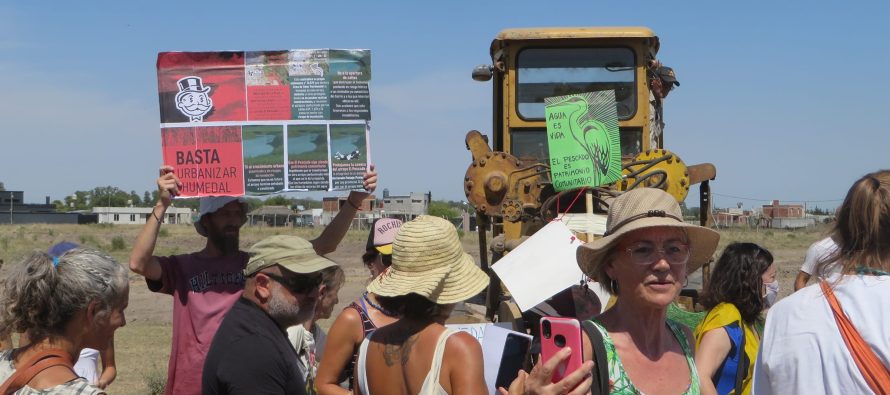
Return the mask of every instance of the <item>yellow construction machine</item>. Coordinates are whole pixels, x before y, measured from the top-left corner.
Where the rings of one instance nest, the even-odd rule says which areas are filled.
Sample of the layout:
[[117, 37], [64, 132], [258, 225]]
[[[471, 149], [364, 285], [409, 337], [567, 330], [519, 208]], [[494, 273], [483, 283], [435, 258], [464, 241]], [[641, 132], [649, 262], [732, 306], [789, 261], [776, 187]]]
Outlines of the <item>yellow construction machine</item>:
[[[470, 131], [466, 137], [466, 144], [473, 157], [463, 181], [467, 200], [476, 208], [482, 266], [489, 269], [487, 231], [492, 231], [492, 263], [541, 227], [571, 206], [568, 216], [576, 215], [571, 229], [589, 240], [602, 234], [609, 198], [636, 187], [656, 187], [666, 190], [680, 202], [684, 201], [691, 185], [700, 184], [700, 224], [707, 225], [710, 202], [709, 180], [716, 178], [716, 168], [711, 164], [686, 165], [675, 152], [666, 149], [661, 107], [670, 89], [679, 85], [673, 70], [662, 65], [657, 58], [659, 39], [650, 29], [643, 27], [583, 27], [579, 28], [529, 28], [504, 30], [490, 43], [491, 64], [476, 67], [471, 75], [475, 81], [492, 81], [493, 121], [491, 131], [492, 141], [478, 131]], [[623, 179], [615, 183], [586, 189], [586, 198], [573, 206], [580, 194], [579, 189], [556, 192], [551, 182], [545, 119], [545, 97], [614, 89], [619, 124]], [[505, 312], [502, 302], [506, 299], [496, 276], [489, 270], [492, 279], [486, 302], [486, 315], [491, 320], [501, 309], [501, 321], [516, 318], [517, 311]]]

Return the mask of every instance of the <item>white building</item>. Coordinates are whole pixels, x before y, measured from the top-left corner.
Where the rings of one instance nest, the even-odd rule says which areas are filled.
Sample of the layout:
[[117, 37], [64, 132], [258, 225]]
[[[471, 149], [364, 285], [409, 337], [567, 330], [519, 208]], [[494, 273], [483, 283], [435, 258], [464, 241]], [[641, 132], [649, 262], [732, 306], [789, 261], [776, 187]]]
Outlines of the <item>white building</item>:
[[[154, 207], [93, 207], [93, 213], [98, 215], [98, 223], [121, 224], [144, 224], [150, 218], [155, 221], [151, 213]], [[169, 207], [166, 212], [164, 222], [174, 224], [192, 224], [192, 210], [188, 208]]]

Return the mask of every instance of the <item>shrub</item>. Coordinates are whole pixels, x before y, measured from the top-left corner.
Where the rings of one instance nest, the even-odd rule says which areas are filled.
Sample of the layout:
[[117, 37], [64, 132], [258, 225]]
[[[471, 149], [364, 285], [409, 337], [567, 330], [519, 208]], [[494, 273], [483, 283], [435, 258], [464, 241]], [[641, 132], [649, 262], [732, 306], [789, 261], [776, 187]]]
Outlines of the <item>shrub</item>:
[[113, 251], [115, 251], [122, 250], [126, 248], [126, 243], [122, 236], [115, 236], [112, 240], [111, 247], [109, 248]]
[[83, 235], [79, 236], [80, 245], [84, 246], [91, 245], [95, 246], [97, 243], [95, 238], [93, 235], [87, 234], [88, 235]]
[[166, 373], [156, 365], [153, 365], [148, 371], [142, 374], [144, 382], [147, 388], [147, 393], [150, 395], [160, 395], [164, 394], [167, 377]]

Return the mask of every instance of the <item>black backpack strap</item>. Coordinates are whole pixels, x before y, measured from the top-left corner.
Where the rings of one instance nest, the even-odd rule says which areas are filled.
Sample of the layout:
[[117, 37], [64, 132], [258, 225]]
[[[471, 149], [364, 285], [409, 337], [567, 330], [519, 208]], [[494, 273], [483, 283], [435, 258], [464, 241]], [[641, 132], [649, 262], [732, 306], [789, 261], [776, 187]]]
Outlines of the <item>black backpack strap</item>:
[[739, 359], [735, 382], [735, 394], [741, 394], [743, 389], [743, 380], [747, 377], [749, 365], [749, 360], [745, 351], [745, 327], [743, 321], [739, 320], [738, 322], [741, 330], [741, 338], [739, 346]]
[[605, 395], [610, 393], [609, 376], [607, 357], [603, 338], [601, 332], [597, 329], [592, 321], [587, 320], [582, 322], [582, 327], [589, 339], [592, 347], [593, 354], [592, 358], [595, 363], [594, 371], [592, 373], [591, 395]]

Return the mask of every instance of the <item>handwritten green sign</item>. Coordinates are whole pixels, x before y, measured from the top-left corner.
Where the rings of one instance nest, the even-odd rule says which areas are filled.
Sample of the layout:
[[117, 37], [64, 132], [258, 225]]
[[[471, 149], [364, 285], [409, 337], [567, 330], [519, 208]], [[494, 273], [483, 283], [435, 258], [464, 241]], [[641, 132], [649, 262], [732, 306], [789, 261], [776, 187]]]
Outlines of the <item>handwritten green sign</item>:
[[621, 179], [621, 150], [614, 90], [587, 93], [545, 98], [545, 109], [551, 170], [551, 180], [555, 190], [560, 191], [584, 187], [592, 187], [609, 184]]

